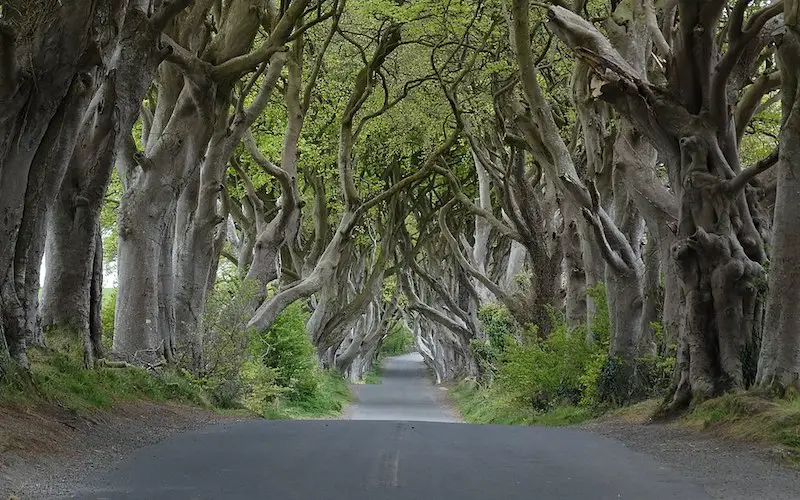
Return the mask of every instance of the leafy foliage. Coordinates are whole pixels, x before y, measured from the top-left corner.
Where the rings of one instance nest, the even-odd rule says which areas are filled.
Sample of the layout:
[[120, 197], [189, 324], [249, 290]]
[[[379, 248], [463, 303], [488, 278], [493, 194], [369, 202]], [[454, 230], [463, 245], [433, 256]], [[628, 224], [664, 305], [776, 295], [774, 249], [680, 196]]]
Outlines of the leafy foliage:
[[302, 302], [295, 302], [286, 309], [266, 332], [254, 336], [251, 348], [252, 357], [255, 362], [275, 372], [275, 382], [285, 390], [287, 398], [296, 401], [301, 401], [310, 397], [319, 389], [320, 382], [317, 364], [314, 358], [314, 348], [309, 340], [305, 327], [309, 315]]
[[521, 405], [496, 388], [483, 388], [473, 382], [464, 381], [450, 391], [451, 398], [459, 409], [462, 416], [467, 422], [482, 424], [515, 424], [556, 426], [576, 424], [592, 416], [591, 410], [576, 406], [567, 406], [555, 407], [545, 412], [535, 411], [532, 407]]
[[296, 418], [337, 414], [349, 398], [349, 390], [345, 382], [334, 380], [337, 376], [323, 372], [316, 362], [314, 350], [304, 326], [309, 315], [302, 302], [294, 302], [277, 318], [271, 328], [261, 334], [245, 328], [250, 313], [254, 288], [252, 284], [231, 280], [221, 283], [209, 299], [204, 320], [206, 363], [206, 372], [203, 381], [218, 406], [229, 407], [243, 406], [257, 413], [272, 418]]
[[[490, 303], [483, 306], [478, 312], [478, 318], [486, 335], [486, 339], [473, 339], [470, 344], [473, 354], [478, 362], [484, 381], [491, 381], [494, 377], [501, 364], [505, 361], [505, 357], [510, 346], [516, 343], [523, 330], [505, 306], [498, 303]], [[530, 332], [524, 332], [526, 336], [533, 334]]]
[[103, 342], [104, 346], [107, 350], [110, 349], [114, 333], [115, 308], [116, 304], [117, 289], [115, 288], [104, 289], [103, 292], [101, 307], [101, 322], [103, 334]]
[[[630, 360], [608, 356], [608, 347], [610, 339], [610, 326], [605, 286], [601, 283], [587, 292], [595, 302], [597, 311], [590, 329], [593, 341], [602, 348], [595, 352], [580, 379], [582, 387], [581, 405], [599, 410], [631, 404], [652, 397], [659, 396], [667, 391], [671, 382], [675, 364], [674, 353], [674, 346], [665, 346], [665, 354], [646, 354]], [[663, 330], [660, 324], [654, 322], [651, 326], [657, 345], [664, 345]]]
[[395, 324], [386, 335], [381, 345], [380, 356], [393, 356], [405, 354], [411, 352], [414, 347], [414, 341], [413, 334], [400, 324]]
[[582, 391], [581, 378], [600, 347], [595, 343], [590, 343], [580, 331], [570, 331], [564, 322], [558, 322], [547, 339], [532, 338], [522, 343], [511, 343], [498, 372], [496, 383], [511, 399], [532, 407], [536, 410], [546, 410], [555, 406], [574, 405], [580, 402]]
[[[471, 347], [483, 370], [487, 374], [480, 383], [463, 384], [454, 391], [454, 399], [469, 421], [503, 423], [573, 423], [605, 409], [647, 398], [667, 389], [674, 366], [674, 359], [670, 356], [643, 356], [629, 364], [608, 356], [610, 326], [604, 285], [600, 284], [587, 292], [595, 302], [595, 314], [592, 324], [585, 328], [570, 329], [562, 318], [553, 316], [553, 329], [547, 338], [538, 337], [536, 328], [523, 328], [518, 325], [505, 307], [498, 304], [485, 305], [478, 313], [486, 336], [486, 341], [472, 341]], [[636, 386], [637, 392], [626, 392], [624, 399], [619, 397], [621, 385], [626, 391]], [[637, 380], [635, 386], [628, 383], [630, 379]], [[661, 331], [657, 324], [653, 330]]]
[[202, 323], [202, 334], [204, 346], [204, 372], [201, 381], [210, 394], [216, 405], [226, 408], [240, 406], [244, 397], [257, 389], [254, 384], [272, 384], [265, 373], [262, 380], [256, 380], [253, 372], [245, 373], [246, 364], [250, 358], [248, 351], [252, 333], [245, 328], [247, 321], [254, 289], [252, 284], [235, 280], [220, 282], [208, 299]]

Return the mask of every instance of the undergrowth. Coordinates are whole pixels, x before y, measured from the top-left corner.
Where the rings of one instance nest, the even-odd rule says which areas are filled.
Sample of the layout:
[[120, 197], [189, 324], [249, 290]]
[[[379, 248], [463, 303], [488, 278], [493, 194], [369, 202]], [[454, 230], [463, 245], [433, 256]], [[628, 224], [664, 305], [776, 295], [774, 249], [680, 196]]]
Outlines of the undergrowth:
[[182, 370], [173, 368], [150, 371], [139, 367], [117, 368], [99, 367], [93, 370], [84, 369], [82, 352], [78, 343], [67, 339], [65, 335], [51, 334], [48, 338], [48, 348], [34, 347], [29, 348], [30, 370], [27, 374], [16, 370], [0, 384], [0, 405], [29, 407], [41, 403], [55, 403], [79, 413], [84, 413], [107, 409], [120, 402], [144, 399], [161, 402], [172, 401], [196, 405], [208, 408], [212, 406], [207, 394], [193, 377]]
[[350, 396], [348, 386], [341, 377], [321, 369], [305, 326], [310, 315], [303, 301], [294, 302], [282, 312], [267, 331], [261, 333], [245, 328], [251, 309], [253, 289], [248, 283], [233, 281], [217, 287], [209, 300], [203, 324], [206, 361], [205, 372], [201, 382], [207, 389], [216, 405], [228, 408], [244, 407], [263, 416], [276, 419], [325, 417], [339, 414]]
[[[544, 338], [534, 325], [519, 325], [503, 305], [495, 303], [482, 307], [478, 314], [485, 335], [485, 339], [472, 341], [471, 348], [481, 370], [477, 379], [462, 383], [452, 391], [452, 397], [467, 421], [479, 423], [509, 423], [556, 425], [574, 424], [613, 408], [651, 397], [669, 381], [673, 366], [667, 359], [656, 356], [638, 358], [629, 363], [608, 356], [610, 328], [604, 288], [600, 285], [589, 291], [597, 306], [592, 325], [570, 329], [563, 317], [552, 314], [552, 331]], [[635, 371], [641, 383], [635, 386], [619, 381]]]
[[340, 415], [345, 406], [351, 399], [350, 389], [346, 381], [340, 376], [334, 373], [320, 371], [317, 390], [302, 399], [276, 398], [268, 402], [262, 413], [265, 418], [272, 419], [308, 419], [324, 417], [334, 417]]
[[363, 383], [371, 385], [376, 385], [381, 383], [381, 370], [382, 366], [381, 361], [383, 359], [379, 358], [374, 360], [371, 367], [369, 371], [365, 372], [363, 378]]
[[[29, 348], [30, 371], [11, 370], [0, 381], [0, 405], [26, 407], [44, 403], [54, 403], [82, 414], [108, 409], [121, 402], [144, 399], [159, 402], [180, 402], [229, 413], [247, 411], [269, 418], [303, 418], [337, 416], [350, 399], [349, 387], [343, 378], [320, 368], [305, 328], [308, 314], [303, 303], [292, 304], [280, 315], [270, 329], [260, 334], [244, 328], [247, 298], [240, 285], [215, 293], [204, 321], [205, 364], [200, 378], [180, 367], [181, 363], [151, 370], [137, 367], [110, 368], [100, 364], [93, 370], [85, 369], [79, 336], [61, 332], [47, 332], [47, 347]], [[113, 293], [109, 293], [105, 308], [113, 308]], [[104, 322], [110, 318], [103, 310]]]
[[496, 388], [481, 388], [471, 381], [464, 381], [449, 391], [451, 399], [459, 410], [465, 421], [478, 424], [511, 424], [561, 426], [579, 423], [593, 416], [589, 409], [573, 405], [554, 407], [546, 411], [536, 411], [532, 407], [523, 405], [516, 400]]
[[[594, 321], [589, 327], [570, 329], [561, 318], [553, 317], [554, 329], [543, 339], [534, 327], [519, 325], [502, 305], [490, 304], [479, 310], [479, 317], [486, 335], [484, 340], [474, 340], [470, 346], [480, 368], [480, 376], [462, 381], [449, 391], [450, 397], [467, 422], [484, 424], [563, 425], [576, 424], [588, 419], [603, 416], [621, 420], [635, 426], [652, 422], [668, 390], [675, 365], [674, 346], [667, 346], [659, 324], [651, 324], [653, 339], [659, 353], [640, 357], [628, 362], [607, 356], [610, 330], [604, 290], [599, 286], [589, 292], [597, 305]], [[800, 466], [800, 394], [792, 393], [787, 397], [776, 399], [755, 391], [740, 391], [697, 403], [672, 423], [727, 438], [771, 445], [785, 460]]]

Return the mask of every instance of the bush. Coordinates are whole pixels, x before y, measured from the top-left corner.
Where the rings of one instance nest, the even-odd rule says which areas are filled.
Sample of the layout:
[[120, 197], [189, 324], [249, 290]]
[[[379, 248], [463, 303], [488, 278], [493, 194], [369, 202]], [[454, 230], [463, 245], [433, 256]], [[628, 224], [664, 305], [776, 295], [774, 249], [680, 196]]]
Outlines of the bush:
[[349, 396], [349, 388], [341, 377], [326, 373], [319, 366], [305, 327], [309, 314], [303, 302], [299, 301], [288, 306], [277, 318], [267, 331], [261, 333], [245, 328], [253, 309], [254, 286], [233, 280], [220, 284], [209, 298], [203, 324], [205, 352], [205, 374], [202, 381], [216, 405], [227, 408], [243, 406], [250, 410], [271, 418], [303, 418], [313, 416], [333, 415], [339, 412]]
[[[668, 347], [665, 355], [645, 355], [629, 361], [621, 358], [608, 356], [608, 346], [610, 338], [610, 326], [605, 289], [602, 283], [589, 290], [589, 294], [595, 301], [597, 307], [594, 321], [590, 329], [595, 340], [601, 348], [596, 352], [581, 378], [582, 392], [581, 405], [599, 410], [626, 405], [662, 394], [668, 390], [674, 369], [674, 346]], [[663, 328], [658, 322], [650, 325], [658, 345], [663, 344]]]
[[583, 386], [581, 380], [600, 348], [598, 344], [587, 341], [585, 333], [579, 330], [571, 332], [564, 321], [558, 321], [554, 317], [554, 326], [549, 337], [543, 340], [531, 335], [525, 342], [509, 344], [497, 375], [496, 384], [513, 399], [529, 406], [538, 411], [545, 411], [555, 406], [576, 405], [581, 401]]
[[512, 400], [496, 387], [485, 388], [469, 381], [464, 381], [453, 389], [450, 394], [462, 416], [467, 422], [472, 423], [543, 425], [553, 426], [577, 424], [592, 416], [591, 412], [585, 408], [573, 406], [556, 407], [546, 412], [536, 411], [531, 407], [522, 405]]
[[270, 419], [297, 419], [314, 418], [339, 415], [347, 402], [350, 401], [351, 395], [347, 382], [340, 376], [332, 372], [317, 370], [318, 383], [317, 389], [303, 400], [276, 398], [263, 409], [263, 415]]
[[252, 380], [246, 380], [243, 371], [245, 365], [251, 358], [250, 350], [251, 340], [254, 334], [245, 327], [252, 311], [253, 284], [231, 281], [217, 286], [208, 298], [202, 324], [202, 334], [204, 346], [203, 372], [201, 382], [211, 396], [215, 405], [224, 408], [233, 408], [240, 407], [252, 389]]
[[[539, 336], [535, 327], [522, 328], [501, 304], [488, 304], [477, 313], [486, 334], [485, 340], [472, 340], [470, 347], [482, 371], [482, 377], [468, 386], [462, 385], [452, 394], [468, 421], [502, 423], [565, 423], [578, 421], [609, 407], [628, 404], [659, 394], [668, 388], [674, 367], [674, 357], [668, 354], [664, 356], [650, 355], [637, 358], [632, 361], [609, 357], [610, 326], [605, 288], [600, 284], [587, 292], [595, 301], [595, 313], [592, 324], [585, 327], [569, 329], [563, 317], [552, 316], [553, 329], [546, 339]], [[660, 324], [652, 324], [656, 337], [661, 334]]]
[[287, 397], [296, 401], [301, 401], [312, 396], [318, 388], [319, 382], [317, 361], [314, 357], [314, 348], [310, 341], [305, 327], [309, 314], [301, 302], [295, 302], [285, 309], [276, 319], [272, 326], [264, 333], [255, 335], [251, 350], [255, 361], [275, 371], [275, 382], [286, 390]]
[[498, 303], [491, 303], [479, 308], [478, 317], [486, 337], [485, 339], [473, 339], [470, 343], [471, 351], [477, 362], [481, 373], [481, 381], [488, 383], [495, 377], [497, 370], [505, 355], [509, 345], [514, 344], [522, 335], [522, 329], [514, 319], [506, 307]]

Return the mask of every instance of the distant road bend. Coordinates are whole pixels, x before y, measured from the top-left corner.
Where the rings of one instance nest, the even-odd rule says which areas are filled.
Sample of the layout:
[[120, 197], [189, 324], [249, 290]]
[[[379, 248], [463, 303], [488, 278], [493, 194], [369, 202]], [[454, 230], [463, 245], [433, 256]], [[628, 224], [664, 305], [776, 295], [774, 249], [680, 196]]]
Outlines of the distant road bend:
[[219, 425], [188, 433], [139, 450], [118, 468], [94, 484], [88, 484], [78, 499], [139, 499], [162, 500], [192, 499], [337, 500], [484, 500], [515, 499], [579, 500], [598, 499], [708, 499], [703, 489], [649, 457], [631, 450], [616, 441], [576, 429], [455, 424], [458, 420], [444, 403], [440, 391], [429, 382], [419, 355], [409, 355], [385, 360], [382, 384], [355, 387], [356, 401], [342, 421], [254, 421]]

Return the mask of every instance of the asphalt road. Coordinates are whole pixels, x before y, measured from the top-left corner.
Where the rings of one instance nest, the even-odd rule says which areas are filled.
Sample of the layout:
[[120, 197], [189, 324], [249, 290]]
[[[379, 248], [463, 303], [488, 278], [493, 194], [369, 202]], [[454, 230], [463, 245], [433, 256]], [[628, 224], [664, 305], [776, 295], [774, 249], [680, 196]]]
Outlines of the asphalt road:
[[489, 500], [512, 499], [584, 500], [593, 499], [709, 499], [702, 489], [646, 455], [628, 449], [617, 441], [576, 429], [486, 426], [415, 420], [455, 420], [428, 381], [417, 359], [406, 357], [386, 362], [383, 384], [358, 388], [358, 402], [347, 415], [351, 418], [376, 420], [308, 421], [254, 421], [214, 426], [184, 434], [138, 451], [112, 473], [88, 485], [79, 499], [186, 499], [343, 500]]
[[351, 386], [355, 400], [345, 413], [345, 418], [356, 420], [377, 420], [447, 422], [456, 422], [460, 421], [444, 402], [446, 398], [443, 391], [433, 385], [428, 377], [422, 356], [416, 353], [385, 359], [381, 370], [382, 376], [381, 384], [372, 385], [364, 384]]

